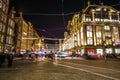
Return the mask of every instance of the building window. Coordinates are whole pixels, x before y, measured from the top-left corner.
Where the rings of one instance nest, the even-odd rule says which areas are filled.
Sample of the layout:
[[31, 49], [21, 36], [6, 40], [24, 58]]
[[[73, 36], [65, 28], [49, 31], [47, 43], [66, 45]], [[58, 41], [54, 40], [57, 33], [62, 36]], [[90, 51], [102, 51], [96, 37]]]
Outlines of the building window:
[[4, 40], [4, 35], [2, 35], [1, 38], [1, 42], [5, 41]]
[[4, 21], [6, 24], [6, 16], [4, 16]]
[[3, 21], [3, 13], [0, 13], [0, 20]]
[[113, 52], [112, 48], [107, 48], [106, 51], [107, 55], [108, 54], [114, 53]]
[[6, 37], [6, 43], [10, 42], [9, 41], [8, 37]]
[[0, 31], [2, 31], [2, 23], [0, 23]]
[[5, 11], [5, 4], [3, 4], [3, 11]]
[[5, 25], [3, 25], [2, 33], [3, 32], [5, 32]]
[[119, 34], [118, 27], [115, 27], [114, 25], [113, 29], [113, 33], [112, 40], [115, 42], [116, 46], [119, 42]]
[[110, 30], [110, 26], [104, 26], [104, 30]]
[[10, 35], [13, 36], [13, 31], [10, 27]]
[[117, 54], [120, 54], [120, 49], [115, 49], [115, 53]]
[[117, 17], [117, 13], [113, 13], [112, 16], [112, 20], [117, 20], [118, 16]]
[[99, 39], [98, 37], [96, 44], [97, 42], [97, 45], [102, 45], [102, 39]]
[[87, 38], [87, 43], [88, 45], [92, 45], [93, 43], [93, 42], [92, 38]]
[[92, 45], [93, 43], [93, 35], [92, 30], [92, 26], [87, 26], [87, 43], [88, 45]]
[[112, 44], [112, 40], [111, 39], [107, 39], [106, 41], [106, 45], [111, 45]]
[[97, 38], [101, 38], [102, 36], [101, 32], [96, 32], [96, 36]]
[[7, 33], [8, 35], [10, 31], [10, 28], [8, 26]]
[[0, 8], [2, 8], [2, 1], [0, 1]]

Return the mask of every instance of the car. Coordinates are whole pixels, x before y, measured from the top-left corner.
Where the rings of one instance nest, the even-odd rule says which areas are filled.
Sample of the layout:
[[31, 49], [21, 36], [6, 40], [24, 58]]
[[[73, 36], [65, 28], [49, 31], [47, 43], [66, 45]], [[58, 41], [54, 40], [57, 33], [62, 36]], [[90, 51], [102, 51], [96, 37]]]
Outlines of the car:
[[104, 55], [96, 54], [91, 54], [93, 55], [88, 55], [87, 58], [90, 59], [103, 59], [104, 57]]
[[66, 58], [67, 57], [67, 53], [65, 52], [59, 52], [59, 53], [58, 57], [62, 58]]

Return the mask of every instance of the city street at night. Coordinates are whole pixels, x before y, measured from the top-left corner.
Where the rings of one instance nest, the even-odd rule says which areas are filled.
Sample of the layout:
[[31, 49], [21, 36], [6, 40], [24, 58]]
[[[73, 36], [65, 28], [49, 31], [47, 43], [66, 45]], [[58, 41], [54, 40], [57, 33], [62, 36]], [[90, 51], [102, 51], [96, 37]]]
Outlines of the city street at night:
[[120, 80], [120, 0], [0, 0], [0, 80]]
[[119, 77], [120, 71], [120, 64], [119, 60], [116, 60], [110, 59], [106, 61], [102, 60], [94, 60], [76, 59], [64, 59], [58, 60], [55, 62], [53, 62], [49, 59], [45, 59], [44, 61], [36, 62], [38, 63], [27, 60], [18, 60], [14, 61], [13, 66], [11, 68], [7, 68], [5, 64], [3, 68], [0, 68], [0, 79], [3, 80], [36, 80], [120, 80], [120, 75]]

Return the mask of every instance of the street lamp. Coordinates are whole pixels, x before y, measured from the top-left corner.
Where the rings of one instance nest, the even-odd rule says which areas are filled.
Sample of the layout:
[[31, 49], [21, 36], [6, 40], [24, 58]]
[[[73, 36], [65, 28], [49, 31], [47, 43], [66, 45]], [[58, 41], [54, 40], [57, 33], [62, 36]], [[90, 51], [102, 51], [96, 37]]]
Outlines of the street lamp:
[[40, 49], [41, 44], [40, 43], [38, 45], [40, 51]]

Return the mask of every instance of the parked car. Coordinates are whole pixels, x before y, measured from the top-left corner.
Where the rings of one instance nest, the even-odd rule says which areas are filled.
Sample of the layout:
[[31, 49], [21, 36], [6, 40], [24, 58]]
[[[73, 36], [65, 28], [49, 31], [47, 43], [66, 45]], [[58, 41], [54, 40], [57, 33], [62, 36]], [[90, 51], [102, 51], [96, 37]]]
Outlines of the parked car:
[[67, 57], [67, 53], [65, 52], [59, 52], [59, 53], [58, 57], [63, 58]]
[[91, 54], [93, 55], [88, 55], [87, 58], [90, 59], [103, 59], [104, 57], [104, 55], [96, 54]]

